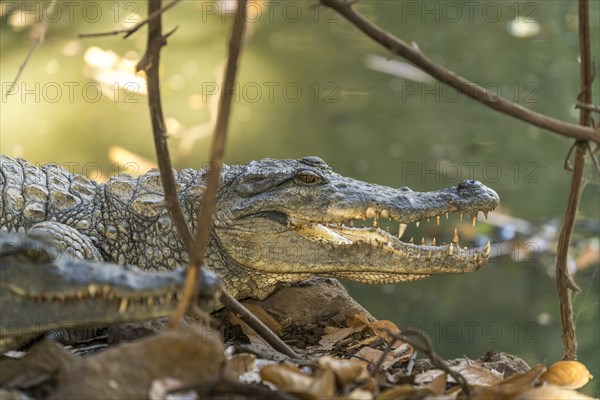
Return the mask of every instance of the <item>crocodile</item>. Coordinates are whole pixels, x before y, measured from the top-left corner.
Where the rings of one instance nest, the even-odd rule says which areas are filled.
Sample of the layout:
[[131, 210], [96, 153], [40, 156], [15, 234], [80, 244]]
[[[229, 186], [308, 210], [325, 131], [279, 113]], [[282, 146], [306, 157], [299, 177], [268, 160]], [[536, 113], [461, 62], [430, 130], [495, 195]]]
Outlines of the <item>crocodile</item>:
[[[144, 271], [132, 266], [121, 266], [109, 263], [92, 263], [59, 251], [43, 240], [15, 233], [0, 232], [0, 352], [15, 349], [46, 332], [77, 332], [81, 327], [103, 326], [161, 318], [172, 314], [180, 298], [185, 275], [183, 270], [153, 273]], [[220, 290], [219, 278], [208, 269], [202, 269], [199, 279], [196, 305], [206, 311], [210, 311]]]
[[[282, 282], [301, 281], [315, 275], [343, 278], [365, 283], [394, 283], [421, 279], [434, 274], [473, 272], [483, 266], [489, 257], [490, 243], [475, 248], [460, 247], [457, 230], [448, 244], [415, 244], [403, 237], [408, 226], [432, 219], [438, 223], [452, 213], [469, 214], [475, 224], [479, 212], [488, 213], [499, 204], [497, 193], [476, 180], [466, 180], [453, 187], [429, 192], [416, 192], [404, 186], [398, 189], [364, 182], [340, 175], [318, 157], [305, 157], [297, 160], [264, 159], [243, 165], [223, 166], [215, 211], [205, 258], [206, 266], [222, 278], [225, 289], [235, 297], [264, 299]], [[99, 183], [53, 164], [37, 167], [24, 160], [0, 156], [0, 230], [26, 232], [35, 237], [43, 237], [61, 250], [87, 261], [134, 265], [145, 271], [169, 271], [186, 264], [188, 256], [165, 207], [159, 171], [152, 170], [138, 177], [120, 175]], [[186, 169], [174, 172], [180, 202], [189, 227], [193, 232], [206, 184], [207, 170]]]

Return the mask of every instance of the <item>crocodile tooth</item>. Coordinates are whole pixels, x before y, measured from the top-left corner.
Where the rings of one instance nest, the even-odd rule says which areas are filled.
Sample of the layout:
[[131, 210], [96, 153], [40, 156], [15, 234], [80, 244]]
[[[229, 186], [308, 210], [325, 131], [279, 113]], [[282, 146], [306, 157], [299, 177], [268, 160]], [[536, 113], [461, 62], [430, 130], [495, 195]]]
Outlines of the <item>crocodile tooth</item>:
[[75, 294], [78, 299], [82, 299], [84, 296], [83, 292], [81, 290], [77, 290]]
[[128, 305], [128, 300], [127, 298], [123, 298], [120, 303], [119, 310], [119, 314], [123, 314], [126, 312]]
[[449, 214], [447, 211], [445, 214], [446, 219], [448, 220], [449, 218]]
[[349, 227], [354, 227], [354, 220], [351, 220], [349, 223]]
[[419, 227], [420, 223], [420, 221], [418, 221], [415, 223], [417, 228]]
[[341, 229], [343, 224], [338, 222], [339, 223], [336, 223], [337, 228], [340, 229]]
[[488, 257], [490, 253], [491, 246], [489, 240], [483, 250], [483, 255], [486, 257]]
[[375, 218], [374, 217], [372, 226], [375, 228], [377, 228], [379, 226], [379, 222], [377, 218]]
[[389, 218], [389, 211], [385, 209], [381, 211], [380, 216], [383, 218]]
[[430, 220], [430, 217], [427, 217], [427, 221], [429, 224]]
[[426, 238], [422, 237], [421, 244], [423, 247], [425, 244], [425, 239]]
[[376, 213], [373, 207], [368, 207], [365, 213], [366, 214], [366, 218], [374, 218], [376, 217]]
[[386, 226], [385, 230], [388, 234], [390, 230], [389, 227], [389, 226]]
[[435, 236], [432, 240], [432, 246], [436, 246], [436, 239]]
[[440, 216], [438, 216], [440, 215], [436, 216], [436, 223], [439, 227], [440, 223]]
[[459, 238], [457, 228], [455, 228], [454, 233], [453, 240], [452, 238], [452, 243], [458, 244], [459, 242]]
[[399, 227], [398, 238], [401, 238], [405, 232], [408, 226], [408, 225], [404, 223], [400, 223]]
[[464, 213], [462, 211], [460, 214], [460, 221], [462, 222], [464, 217]]
[[414, 237], [411, 237], [409, 243], [413, 244], [414, 242]]
[[483, 211], [484, 216], [487, 221], [488, 217], [489, 211]]
[[89, 284], [88, 287], [88, 293], [89, 293], [91, 297], [95, 297], [98, 293], [99, 290], [98, 289], [97, 285], [93, 284]]
[[475, 227], [477, 222], [477, 215], [473, 215], [472, 218], [472, 227]]
[[448, 255], [452, 256], [454, 253], [454, 245], [452, 244], [451, 243], [448, 249]]
[[465, 251], [469, 251], [468, 250], [467, 246], [464, 246], [463, 250]]
[[432, 256], [432, 251], [431, 251], [428, 253], [427, 260], [431, 260]]

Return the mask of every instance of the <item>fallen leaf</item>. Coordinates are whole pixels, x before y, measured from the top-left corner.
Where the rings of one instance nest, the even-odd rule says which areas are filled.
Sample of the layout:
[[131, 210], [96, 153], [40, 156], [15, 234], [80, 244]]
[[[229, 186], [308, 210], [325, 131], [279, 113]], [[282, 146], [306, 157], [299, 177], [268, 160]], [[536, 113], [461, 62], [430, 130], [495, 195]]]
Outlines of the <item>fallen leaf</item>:
[[305, 374], [296, 367], [280, 364], [270, 364], [261, 369], [260, 374], [262, 379], [273, 384], [283, 391], [295, 394], [305, 399], [315, 399], [332, 398], [335, 393], [335, 377], [333, 372], [329, 369], [318, 369], [313, 377]]
[[318, 363], [321, 367], [332, 370], [335, 375], [338, 386], [342, 388], [347, 385], [356, 381], [356, 380], [365, 378], [369, 376], [367, 369], [368, 364], [366, 362], [356, 359], [337, 359], [330, 356], [324, 356], [319, 358]]
[[540, 380], [567, 389], [578, 389], [586, 385], [593, 377], [585, 365], [577, 361], [558, 361], [549, 367], [547, 371], [540, 376]]
[[392, 322], [387, 320], [380, 320], [372, 322], [368, 326], [374, 331], [376, 335], [383, 339], [388, 344], [395, 340], [395, 343], [393, 347], [394, 348], [398, 347], [404, 343], [402, 340], [396, 340], [392, 334], [399, 334], [400, 332], [399, 328]]
[[325, 335], [320, 339], [319, 344], [320, 345], [319, 350], [330, 350], [340, 341], [346, 338], [356, 332], [361, 331], [365, 327], [348, 327], [346, 328], [339, 328]]
[[530, 390], [516, 397], [515, 400], [546, 400], [550, 399], [555, 400], [593, 400], [594, 398], [585, 395], [573, 390], [551, 385], [545, 385], [547, 386], [538, 387]]
[[229, 362], [232, 372], [238, 377], [243, 374], [250, 371], [256, 369], [256, 357], [254, 354], [246, 353], [242, 353], [233, 355]]
[[513, 398], [532, 389], [542, 373], [546, 370], [544, 364], [538, 364], [529, 371], [528, 372], [515, 374], [504, 380], [492, 386], [478, 386], [474, 388], [474, 392], [472, 395], [472, 400], [488, 400]]
[[362, 314], [353, 314], [355, 315], [347, 316], [345, 320], [347, 326], [354, 327], [367, 326], [371, 323], [366, 315]]
[[283, 326], [276, 320], [263, 308], [258, 305], [251, 303], [244, 303], [245, 307], [249, 310], [268, 327], [275, 333], [280, 336], [283, 331]]
[[421, 399], [435, 395], [430, 388], [426, 387], [415, 387], [411, 385], [401, 385], [385, 391], [378, 396], [376, 400], [414, 400]]

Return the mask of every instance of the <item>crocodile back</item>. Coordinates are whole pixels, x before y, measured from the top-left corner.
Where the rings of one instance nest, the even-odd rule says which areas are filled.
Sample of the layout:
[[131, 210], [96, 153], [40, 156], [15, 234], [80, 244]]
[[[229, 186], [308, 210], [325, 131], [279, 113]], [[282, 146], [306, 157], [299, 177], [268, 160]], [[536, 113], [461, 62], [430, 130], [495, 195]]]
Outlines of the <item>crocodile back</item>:
[[94, 204], [99, 188], [99, 184], [85, 177], [71, 173], [56, 164], [46, 164], [39, 168], [22, 159], [15, 159], [0, 155], [0, 228], [4, 230], [25, 232], [36, 223], [44, 221], [57, 221], [73, 227], [84, 233], [93, 225]]

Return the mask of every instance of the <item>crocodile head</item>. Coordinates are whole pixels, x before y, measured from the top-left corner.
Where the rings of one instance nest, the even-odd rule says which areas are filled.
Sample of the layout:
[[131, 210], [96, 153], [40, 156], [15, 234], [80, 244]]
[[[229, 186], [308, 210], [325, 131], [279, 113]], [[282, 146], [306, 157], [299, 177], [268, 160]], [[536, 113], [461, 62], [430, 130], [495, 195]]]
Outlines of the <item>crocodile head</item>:
[[390, 283], [419, 279], [431, 274], [468, 272], [477, 270], [487, 261], [490, 245], [474, 248], [460, 247], [458, 233], [451, 227], [449, 244], [415, 244], [403, 235], [407, 226], [429, 220], [439, 224], [452, 213], [471, 215], [474, 224], [480, 211], [486, 215], [498, 205], [499, 199], [496, 193], [479, 182], [471, 180], [461, 182], [458, 186], [431, 192], [414, 192], [406, 187], [398, 189], [367, 183], [339, 175], [318, 157], [306, 157], [299, 160], [276, 160], [268, 159], [252, 162], [230, 177], [225, 179], [215, 220], [215, 234], [220, 245], [227, 255], [246, 269], [283, 276], [314, 275], [341, 277], [368, 283]]

